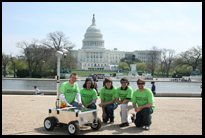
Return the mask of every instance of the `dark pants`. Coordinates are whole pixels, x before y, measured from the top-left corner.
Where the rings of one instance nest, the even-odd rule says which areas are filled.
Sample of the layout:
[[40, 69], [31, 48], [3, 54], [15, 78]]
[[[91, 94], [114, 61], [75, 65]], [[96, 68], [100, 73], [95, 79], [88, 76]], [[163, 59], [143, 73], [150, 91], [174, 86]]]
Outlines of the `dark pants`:
[[105, 122], [106, 123], [109, 119], [110, 117], [110, 122], [114, 121], [114, 111], [118, 106], [115, 102], [114, 104], [110, 104], [105, 107], [105, 112], [107, 116], [104, 120], [103, 118], [103, 122]]
[[92, 104], [86, 107], [92, 109], [96, 109], [96, 105], [94, 103]]
[[[96, 106], [94, 102], [93, 104], [92, 104], [86, 107], [92, 109], [96, 109]], [[95, 112], [93, 112], [93, 115], [96, 120], [97, 118], [97, 113]]]
[[151, 115], [153, 112], [152, 108], [150, 106], [149, 108], [145, 108], [141, 110], [141, 111], [136, 113], [136, 120], [134, 122], [136, 126], [137, 127], [147, 126], [145, 125], [150, 126], [151, 124]]

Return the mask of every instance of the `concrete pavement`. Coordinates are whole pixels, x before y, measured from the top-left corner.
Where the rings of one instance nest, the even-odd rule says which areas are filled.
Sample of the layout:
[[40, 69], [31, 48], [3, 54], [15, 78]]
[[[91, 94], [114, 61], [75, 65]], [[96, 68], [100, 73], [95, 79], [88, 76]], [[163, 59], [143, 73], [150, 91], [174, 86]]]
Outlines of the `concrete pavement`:
[[[149, 131], [145, 131], [144, 129], [135, 127], [134, 123], [130, 123], [130, 126], [122, 128], [118, 127], [121, 122], [120, 111], [120, 105], [115, 111], [115, 120], [114, 124], [106, 124], [102, 123], [102, 127], [97, 131], [92, 130], [90, 127], [83, 126], [80, 131], [80, 135], [131, 135], [194, 135], [202, 135], [202, 98], [185, 98], [175, 97], [177, 98], [169, 97], [155, 97], [155, 105], [156, 107], [155, 111], [152, 115], [152, 124]], [[68, 133], [66, 127], [60, 128], [56, 127], [53, 131], [48, 131], [44, 129], [43, 123], [44, 119], [48, 116], [48, 109], [55, 107], [56, 96], [38, 95], [2, 95], [2, 134], [5, 135], [67, 135]], [[98, 105], [100, 103], [100, 99], [97, 100], [98, 118], [102, 116], [102, 109]], [[131, 113], [135, 111], [133, 109], [128, 112]]]

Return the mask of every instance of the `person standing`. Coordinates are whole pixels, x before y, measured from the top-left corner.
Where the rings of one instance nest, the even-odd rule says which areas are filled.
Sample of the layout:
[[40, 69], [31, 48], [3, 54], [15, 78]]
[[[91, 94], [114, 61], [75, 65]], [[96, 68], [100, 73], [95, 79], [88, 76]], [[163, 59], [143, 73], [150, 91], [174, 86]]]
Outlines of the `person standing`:
[[115, 98], [116, 89], [113, 85], [112, 80], [109, 78], [105, 78], [104, 82], [103, 83], [103, 87], [100, 91], [101, 104], [100, 102], [99, 106], [102, 107], [102, 112], [103, 110], [102, 116], [104, 124], [105, 122], [106, 124], [109, 119], [110, 119], [110, 123], [114, 123], [114, 110], [119, 106], [114, 102], [116, 101]]
[[[133, 94], [132, 100], [133, 104], [134, 109], [135, 107], [136, 116], [136, 120], [134, 122], [136, 126], [137, 127], [141, 127], [145, 126], [145, 129], [148, 130], [151, 124], [151, 114], [154, 112], [155, 108], [155, 100], [153, 95], [150, 89], [145, 88], [145, 81], [142, 79], [138, 79], [137, 81], [138, 89], [135, 90]], [[139, 106], [136, 106], [136, 102], [137, 104]]]
[[116, 93], [116, 101], [118, 104], [119, 106], [121, 103], [121, 111], [120, 113], [121, 117], [121, 121], [123, 123], [118, 126], [123, 127], [129, 126], [128, 119], [128, 113], [131, 108], [132, 110], [132, 105], [130, 101], [132, 97], [132, 88], [129, 86], [128, 85], [129, 82], [128, 81], [126, 78], [123, 78], [120, 80], [121, 86], [117, 88]]
[[96, 105], [95, 105], [97, 98], [97, 93], [94, 87], [94, 85], [91, 79], [90, 78], [86, 78], [85, 83], [84, 82], [83, 87], [80, 91], [80, 93], [82, 101], [83, 106], [86, 108], [96, 109]]
[[151, 89], [152, 92], [154, 97], [155, 97], [156, 91], [156, 86], [154, 84], [156, 83], [152, 81], [151, 84], [152, 84]]
[[[61, 104], [62, 102], [66, 103], [66, 106], [70, 107], [74, 106], [75, 107], [81, 107], [82, 105], [80, 93], [78, 85], [76, 82], [77, 78], [77, 74], [76, 73], [72, 73], [70, 76], [70, 80], [66, 82], [64, 82], [61, 86], [60, 90], [60, 94]], [[75, 98], [77, 99], [78, 103], [75, 101], [74, 102]]]

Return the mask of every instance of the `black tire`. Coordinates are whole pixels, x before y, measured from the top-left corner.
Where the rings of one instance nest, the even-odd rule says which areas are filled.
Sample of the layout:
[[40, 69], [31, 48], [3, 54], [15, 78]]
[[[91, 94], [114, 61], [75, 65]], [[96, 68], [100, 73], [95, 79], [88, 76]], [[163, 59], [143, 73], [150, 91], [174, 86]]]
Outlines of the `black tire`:
[[47, 117], [44, 121], [44, 126], [46, 130], [51, 131], [53, 130], [56, 124], [56, 120], [52, 117]]
[[79, 123], [76, 121], [72, 121], [68, 124], [67, 129], [69, 134], [72, 135], [78, 135], [80, 131]]
[[91, 127], [93, 130], [97, 130], [101, 128], [101, 123], [102, 125], [100, 118], [97, 118], [97, 122], [96, 120], [97, 123], [96, 124], [92, 124]]

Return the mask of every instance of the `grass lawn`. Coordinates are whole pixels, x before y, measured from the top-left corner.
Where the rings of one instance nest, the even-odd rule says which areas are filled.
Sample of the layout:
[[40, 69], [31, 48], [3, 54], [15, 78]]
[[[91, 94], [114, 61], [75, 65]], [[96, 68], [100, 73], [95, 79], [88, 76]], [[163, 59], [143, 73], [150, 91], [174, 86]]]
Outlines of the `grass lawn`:
[[[109, 74], [118, 73], [115, 71], [94, 71], [96, 70], [92, 71], [91, 70], [87, 71], [72, 71], [72, 73], [76, 73], [79, 77], [85, 77], [90, 75], [88, 74]], [[163, 77], [160, 73], [159, 76], [155, 71], [155, 75], [152, 76], [155, 77], [159, 77], [162, 78], [160, 77], [168, 78], [164, 75]], [[11, 76], [3, 77], [3, 76], [2, 74], [2, 78], [13, 78], [13, 76], [9, 75]], [[124, 73], [122, 74], [126, 76], [128, 73], [129, 72], [122, 72]], [[171, 76], [172, 74], [171, 72], [169, 75], [169, 78], [173, 76]], [[30, 78], [33, 79], [41, 79], [39, 78]], [[43, 77], [42, 79], [44, 79]]]
[[[88, 74], [109, 74], [118, 73], [114, 71], [72, 71], [72, 73], [76, 73], [79, 77], [85, 77], [90, 75]], [[166, 76], [156, 75], [152, 76], [155, 77], [161, 77], [168, 78]], [[128, 72], [123, 72], [123, 75], [127, 75]], [[171, 73], [169, 74], [170, 76], [168, 77], [171, 77]]]
[[75, 73], [79, 76], [85, 77], [90, 75], [88, 74], [112, 74], [117, 72], [111, 71], [107, 72], [109, 71], [72, 71], [72, 73]]

